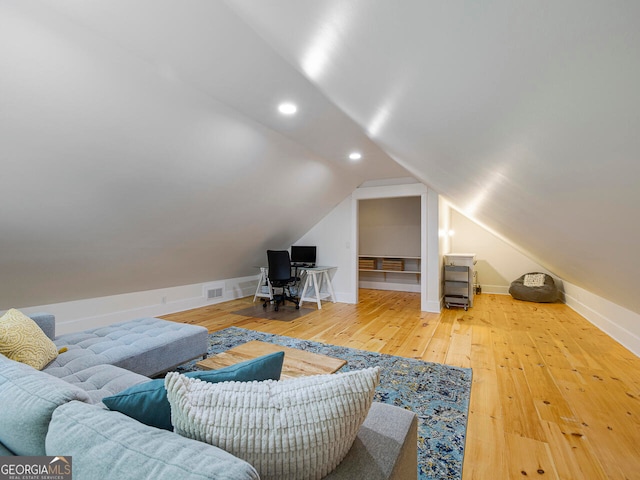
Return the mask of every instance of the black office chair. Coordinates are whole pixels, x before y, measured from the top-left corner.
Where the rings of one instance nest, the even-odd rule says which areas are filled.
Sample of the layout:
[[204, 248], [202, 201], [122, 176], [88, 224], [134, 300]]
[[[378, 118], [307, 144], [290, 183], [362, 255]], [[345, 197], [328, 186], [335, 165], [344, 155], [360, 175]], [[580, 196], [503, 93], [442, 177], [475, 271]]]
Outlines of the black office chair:
[[[299, 299], [291, 294], [291, 287], [301, 280], [300, 278], [291, 275], [291, 264], [288, 250], [267, 250], [268, 264], [268, 277], [272, 288], [282, 289], [280, 294], [273, 293], [273, 300], [275, 304], [274, 310], [278, 311], [280, 303], [284, 304], [287, 300], [293, 302], [297, 310], [299, 307]], [[264, 309], [268, 304], [266, 299], [263, 304]]]

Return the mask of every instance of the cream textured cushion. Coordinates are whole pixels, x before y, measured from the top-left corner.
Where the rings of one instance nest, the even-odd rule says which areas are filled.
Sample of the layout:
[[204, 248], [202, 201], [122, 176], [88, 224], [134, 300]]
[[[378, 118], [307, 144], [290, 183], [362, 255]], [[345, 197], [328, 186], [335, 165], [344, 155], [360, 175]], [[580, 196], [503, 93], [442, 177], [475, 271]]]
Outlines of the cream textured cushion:
[[349, 450], [369, 410], [380, 375], [379, 367], [349, 372], [305, 377], [282, 381], [208, 383], [186, 377], [175, 372], [167, 374], [165, 381], [175, 431], [181, 435], [217, 446], [248, 462], [256, 468], [262, 480], [287, 480], [320, 479], [337, 467]]
[[10, 309], [0, 319], [0, 353], [13, 360], [24, 363], [40, 370], [57, 357], [58, 353], [56, 345], [51, 341], [34, 321], [16, 309]]
[[526, 274], [524, 277], [524, 286], [529, 287], [540, 287], [544, 286], [545, 282], [545, 273], [533, 273], [531, 274]]

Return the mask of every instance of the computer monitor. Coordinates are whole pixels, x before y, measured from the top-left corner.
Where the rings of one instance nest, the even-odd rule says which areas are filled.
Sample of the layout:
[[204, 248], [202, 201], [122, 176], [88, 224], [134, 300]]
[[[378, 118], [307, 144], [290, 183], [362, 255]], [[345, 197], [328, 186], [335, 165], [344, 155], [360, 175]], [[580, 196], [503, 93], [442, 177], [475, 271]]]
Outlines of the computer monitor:
[[308, 266], [315, 266], [316, 262], [316, 246], [291, 246], [291, 263]]

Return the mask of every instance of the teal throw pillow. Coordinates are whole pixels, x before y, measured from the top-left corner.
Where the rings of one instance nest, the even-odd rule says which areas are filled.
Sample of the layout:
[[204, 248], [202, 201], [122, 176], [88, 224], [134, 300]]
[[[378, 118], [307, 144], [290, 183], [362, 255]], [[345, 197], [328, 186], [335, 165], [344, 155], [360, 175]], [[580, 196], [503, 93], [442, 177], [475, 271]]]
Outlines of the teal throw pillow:
[[[141, 384], [135, 385], [115, 395], [103, 398], [102, 402], [111, 410], [120, 412], [147, 425], [172, 431], [171, 412], [163, 379], [155, 379]], [[228, 381], [238, 381], [242, 382], [270, 380], [279, 380], [284, 359], [284, 352], [277, 352], [216, 370], [187, 372], [185, 376], [213, 383]]]

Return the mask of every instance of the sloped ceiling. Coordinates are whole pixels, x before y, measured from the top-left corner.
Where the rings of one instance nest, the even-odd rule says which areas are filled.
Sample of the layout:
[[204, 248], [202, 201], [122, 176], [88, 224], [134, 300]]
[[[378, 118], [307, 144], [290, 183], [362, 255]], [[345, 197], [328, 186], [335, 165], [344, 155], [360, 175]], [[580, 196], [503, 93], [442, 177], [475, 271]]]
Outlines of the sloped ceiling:
[[[0, 149], [3, 178], [0, 212], [0, 309], [43, 304], [251, 275], [265, 262], [265, 249], [290, 246], [366, 179], [409, 175], [365, 135], [362, 129], [281, 58], [221, 2], [127, 1], [55, 1], [3, 1], [0, 5]], [[299, 104], [300, 114], [290, 118], [279, 115], [276, 106], [285, 99]], [[352, 163], [346, 158], [351, 150], [361, 150], [367, 162]]]
[[[363, 181], [413, 175], [448, 198], [458, 209], [514, 244], [558, 276], [640, 314], [636, 277], [640, 267], [638, 222], [640, 163], [640, 35], [638, 2], [579, 0], [552, 2], [389, 0], [269, 0], [198, 1], [156, 0], [3, 0], [0, 4], [0, 155], [4, 177], [0, 207], [0, 309], [97, 296], [253, 274], [267, 247], [289, 246]], [[285, 98], [299, 103], [300, 113], [291, 119], [279, 116], [274, 107]], [[345, 156], [353, 149], [364, 151], [364, 161], [350, 164]]]
[[637, 274], [640, 269], [640, 225], [640, 93], [640, 2], [584, 0], [515, 2], [509, 1], [364, 0], [360, 1], [232, 0], [228, 2], [260, 35], [368, 133], [369, 137], [422, 181], [448, 198], [459, 210], [517, 246], [561, 278], [640, 314]]

